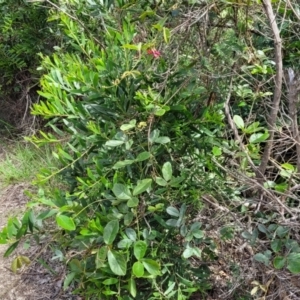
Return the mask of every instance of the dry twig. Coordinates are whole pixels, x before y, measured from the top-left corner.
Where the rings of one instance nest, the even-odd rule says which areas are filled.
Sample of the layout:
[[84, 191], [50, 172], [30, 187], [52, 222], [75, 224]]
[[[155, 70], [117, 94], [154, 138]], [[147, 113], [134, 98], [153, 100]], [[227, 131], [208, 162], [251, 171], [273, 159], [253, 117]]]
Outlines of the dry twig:
[[274, 126], [277, 118], [281, 96], [282, 90], [283, 65], [282, 62], [282, 43], [278, 26], [276, 22], [276, 18], [274, 14], [270, 0], [263, 0], [263, 6], [269, 20], [270, 25], [274, 36], [275, 52], [276, 73], [275, 78], [275, 87], [272, 106], [268, 119], [268, 129], [270, 135], [265, 147], [260, 166], [259, 167], [259, 172], [257, 172], [257, 177], [261, 180], [266, 170], [269, 161], [272, 148], [273, 144], [274, 134]]

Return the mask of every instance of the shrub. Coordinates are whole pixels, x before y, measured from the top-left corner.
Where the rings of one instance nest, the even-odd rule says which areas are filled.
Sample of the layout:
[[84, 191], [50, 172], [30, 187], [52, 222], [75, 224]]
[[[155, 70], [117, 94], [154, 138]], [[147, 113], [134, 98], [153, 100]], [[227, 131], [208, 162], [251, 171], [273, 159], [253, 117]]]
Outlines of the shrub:
[[[26, 233], [34, 234], [46, 229], [49, 217], [57, 226], [53, 233], [57, 242], [55, 252], [57, 258], [65, 262], [69, 268], [64, 283], [66, 289], [72, 281], [78, 283], [76, 292], [92, 299], [141, 299], [185, 299], [206, 296], [210, 288], [208, 263], [216, 260], [216, 244], [210, 235], [209, 224], [201, 224], [198, 214], [202, 207], [202, 199], [225, 214], [217, 214], [226, 224], [218, 224], [218, 243], [225, 243], [239, 233], [247, 243], [236, 248], [243, 249], [246, 244], [256, 248], [253, 259], [269, 267], [272, 261], [275, 269], [280, 270], [285, 268], [294, 274], [299, 274], [299, 245], [290, 235], [294, 232], [287, 226], [276, 225], [284, 211], [293, 216], [291, 209], [282, 204], [283, 199], [296, 203], [288, 193], [298, 188], [297, 181], [293, 181], [294, 187], [290, 189], [288, 182], [295, 178], [297, 168], [286, 161], [276, 167], [280, 173], [276, 180], [267, 171], [265, 186], [257, 177], [266, 143], [270, 141], [270, 131], [266, 126], [266, 106], [261, 104], [270, 99], [275, 71], [272, 55], [259, 49], [261, 40], [248, 18], [248, 6], [233, 7], [224, 3], [208, 5], [191, 1], [191, 5], [151, 1], [102, 1], [98, 3], [91, 1], [72, 0], [64, 2], [63, 7], [54, 12], [50, 19], [57, 20], [65, 34], [62, 47], [56, 47], [56, 53], [50, 56], [42, 55], [41, 95], [45, 101], [34, 105], [32, 113], [47, 119], [52, 133], [42, 131], [30, 140], [37, 145], [52, 143], [58, 144], [53, 154], [63, 167], [58, 171], [44, 170], [38, 174], [39, 183], [48, 182], [54, 175], [59, 175], [68, 192], [40, 190], [40, 195], [34, 195], [30, 206], [43, 205], [44, 211], [36, 215], [30, 209], [20, 221], [11, 218], [0, 236], [0, 243], [13, 242], [5, 254], [10, 254]], [[254, 287], [249, 294], [265, 294], [271, 281], [265, 286], [258, 281], [253, 281]], [[71, 137], [67, 143], [60, 144], [66, 133]], [[246, 216], [253, 224], [242, 225]], [[243, 265], [234, 268], [248, 270], [253, 270]], [[264, 19], [260, 6], [258, 15]], [[225, 115], [230, 128], [226, 126]], [[241, 197], [242, 189], [246, 198]], [[202, 30], [201, 23], [206, 22]]]
[[[213, 146], [207, 135], [201, 129], [209, 131], [202, 123], [201, 118], [196, 119], [191, 112], [195, 107], [193, 92], [204, 89], [195, 78], [193, 66], [174, 63], [168, 52], [169, 34], [167, 28], [163, 27], [154, 40], [136, 43], [137, 26], [129, 13], [116, 27], [108, 27], [104, 39], [106, 49], [101, 49], [94, 39], [89, 38], [76, 22], [66, 15], [59, 15], [66, 32], [77, 51], [73, 53], [58, 52], [50, 57], [44, 56], [42, 67], [46, 72], [41, 81], [42, 90], [39, 94], [47, 100], [34, 105], [33, 113], [50, 119], [49, 124], [58, 137], [65, 130], [72, 136], [71, 140], [63, 149], [60, 145], [54, 154], [64, 166], [61, 170], [62, 179], [71, 187], [66, 194], [59, 192], [42, 195], [32, 203], [47, 205], [47, 209], [37, 216], [30, 214], [22, 224], [15, 221], [17, 238], [29, 230], [39, 230], [44, 220], [54, 215], [58, 228], [58, 251], [68, 264], [70, 270], [64, 282], [65, 288], [75, 279], [79, 287], [78, 292], [92, 297], [127, 299], [144, 297], [148, 299], [188, 299], [193, 293], [205, 293], [210, 287], [208, 282], [209, 268], [200, 262], [210, 259], [215, 247], [214, 243], [205, 233], [203, 225], [196, 220], [196, 207], [201, 207], [199, 196], [218, 177], [212, 178], [210, 172], [204, 173], [204, 168], [209, 168], [209, 155], [204, 157], [203, 152], [211, 153]], [[33, 137], [31, 141], [40, 144], [59, 141], [52, 134], [41, 132], [41, 138]], [[53, 175], [48, 169], [39, 175], [40, 182], [49, 180]], [[8, 228], [2, 232], [2, 241], [12, 236]], [[79, 254], [67, 260], [68, 253], [67, 249], [73, 249]], [[7, 250], [7, 256], [16, 246], [16, 242]], [[172, 66], [173, 72], [167, 75]]]

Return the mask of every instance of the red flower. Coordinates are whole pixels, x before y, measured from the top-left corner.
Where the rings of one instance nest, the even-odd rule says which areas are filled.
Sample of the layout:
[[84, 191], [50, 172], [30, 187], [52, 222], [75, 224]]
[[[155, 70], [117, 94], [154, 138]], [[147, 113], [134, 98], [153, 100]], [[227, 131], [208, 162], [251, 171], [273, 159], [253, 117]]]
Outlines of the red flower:
[[157, 50], [154, 48], [150, 49], [148, 49], [147, 52], [148, 54], [153, 56], [155, 58], [159, 58], [161, 56], [161, 52]]

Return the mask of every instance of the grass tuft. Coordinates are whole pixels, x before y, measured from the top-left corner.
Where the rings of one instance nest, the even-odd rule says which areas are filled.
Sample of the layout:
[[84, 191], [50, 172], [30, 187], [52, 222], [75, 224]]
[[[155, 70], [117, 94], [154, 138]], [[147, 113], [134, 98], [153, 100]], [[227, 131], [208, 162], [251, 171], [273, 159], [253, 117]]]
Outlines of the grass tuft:
[[34, 180], [37, 174], [42, 168], [57, 169], [58, 162], [52, 155], [52, 150], [48, 145], [38, 148], [27, 142], [19, 141], [12, 144], [1, 145], [0, 154], [0, 181], [2, 186], [7, 186], [6, 185], [25, 182], [30, 183]]

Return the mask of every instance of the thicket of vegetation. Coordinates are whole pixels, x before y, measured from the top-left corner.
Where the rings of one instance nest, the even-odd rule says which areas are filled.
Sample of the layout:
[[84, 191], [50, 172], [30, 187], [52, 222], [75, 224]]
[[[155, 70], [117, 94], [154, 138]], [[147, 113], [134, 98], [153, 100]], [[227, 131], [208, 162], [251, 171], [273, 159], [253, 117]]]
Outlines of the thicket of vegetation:
[[[68, 266], [63, 288], [76, 285], [74, 292], [91, 299], [206, 299], [210, 296], [227, 299], [284, 299], [300, 299], [300, 289], [293, 282], [300, 272], [299, 217], [299, 201], [300, 139], [298, 130], [300, 33], [300, 5], [289, 0], [277, 1], [138, 1], [118, 0], [114, 1], [72, 0], [51, 2], [47, 1], [29, 4], [4, 1], [3, 11], [7, 21], [0, 23], [0, 30], [7, 33], [0, 48], [14, 63], [3, 61], [6, 76], [2, 76], [2, 94], [11, 97], [8, 87], [15, 86], [18, 70], [29, 74], [29, 81], [39, 82], [40, 102], [32, 105], [32, 114], [47, 121], [47, 126], [27, 139], [36, 145], [53, 144], [53, 155], [59, 162], [60, 169], [44, 168], [37, 176], [38, 194], [33, 194], [28, 210], [22, 219], [11, 218], [0, 236], [0, 243], [10, 243], [6, 257], [28, 236], [39, 237], [46, 234], [52, 238], [56, 258]], [[50, 189], [46, 184], [54, 175], [60, 178], [63, 187]], [[16, 16], [25, 11], [31, 23], [16, 23]], [[24, 257], [16, 257], [13, 266], [15, 272], [24, 262]], [[32, 34], [36, 28], [42, 35]], [[32, 39], [33, 46], [24, 42]], [[34, 70], [40, 62], [39, 73]], [[26, 49], [18, 52], [20, 45]], [[221, 281], [221, 271], [226, 275]], [[34, 55], [38, 48], [41, 54]]]
[[36, 119], [30, 115], [30, 108], [33, 103], [37, 102], [38, 98], [37, 91], [41, 73], [37, 69], [41, 62], [40, 56], [37, 53], [43, 53], [49, 55], [54, 51], [53, 46], [59, 45], [62, 37], [59, 33], [59, 28], [46, 21], [50, 11], [50, 6], [35, 5], [22, 0], [2, 0], [0, 4], [0, 62], [0, 130], [3, 133], [11, 132], [16, 133], [25, 132], [29, 134], [33, 132], [38, 127], [38, 123]]

